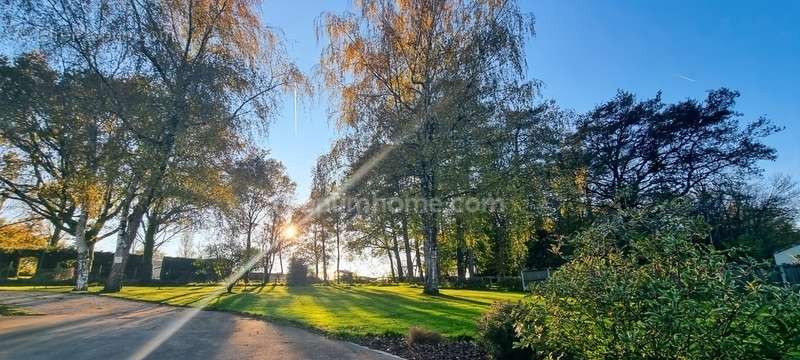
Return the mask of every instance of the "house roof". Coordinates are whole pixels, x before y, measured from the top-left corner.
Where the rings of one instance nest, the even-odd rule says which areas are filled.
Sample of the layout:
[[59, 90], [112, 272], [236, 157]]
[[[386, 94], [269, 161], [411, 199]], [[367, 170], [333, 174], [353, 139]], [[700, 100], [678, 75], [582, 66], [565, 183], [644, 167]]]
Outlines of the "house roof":
[[778, 254], [789, 250], [792, 249], [797, 248], [795, 247], [800, 247], [800, 243], [799, 243], [780, 249], [782, 250], [775, 251], [774, 254]]

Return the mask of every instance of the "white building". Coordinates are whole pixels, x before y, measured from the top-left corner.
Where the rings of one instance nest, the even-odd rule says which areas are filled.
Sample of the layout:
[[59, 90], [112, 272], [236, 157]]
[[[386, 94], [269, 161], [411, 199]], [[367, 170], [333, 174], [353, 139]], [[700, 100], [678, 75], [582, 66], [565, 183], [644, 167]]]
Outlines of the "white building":
[[[797, 282], [797, 269], [794, 265], [800, 265], [800, 243], [789, 248], [774, 253], [774, 257], [775, 263], [780, 272], [781, 278], [783, 283], [791, 282]], [[791, 269], [791, 273], [787, 274], [787, 273]], [[790, 267], [795, 269], [788, 268]]]
[[781, 251], [774, 253], [774, 258], [776, 266], [786, 265], [799, 264], [800, 262], [800, 243], [791, 247]]

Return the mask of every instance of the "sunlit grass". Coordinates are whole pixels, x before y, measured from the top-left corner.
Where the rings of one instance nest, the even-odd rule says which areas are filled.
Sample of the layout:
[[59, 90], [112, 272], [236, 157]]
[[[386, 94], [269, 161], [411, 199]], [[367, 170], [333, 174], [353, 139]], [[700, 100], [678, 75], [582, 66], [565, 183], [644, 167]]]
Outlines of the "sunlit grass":
[[[424, 296], [419, 288], [404, 286], [325, 286], [293, 287], [267, 285], [262, 287], [237, 288], [233, 294], [221, 294], [211, 302], [208, 308], [254, 315], [268, 319], [288, 322], [334, 334], [356, 336], [383, 334], [403, 334], [412, 326], [420, 326], [439, 332], [448, 337], [475, 336], [475, 322], [494, 301], [511, 301], [523, 298], [521, 293], [446, 289], [438, 296]], [[182, 306], [191, 306], [199, 300], [220, 289], [220, 286], [198, 285], [181, 286], [127, 286], [119, 293], [102, 295]], [[0, 287], [0, 290], [32, 290], [66, 292], [71, 287], [29, 287]], [[90, 287], [90, 292], [98, 293], [101, 287]]]

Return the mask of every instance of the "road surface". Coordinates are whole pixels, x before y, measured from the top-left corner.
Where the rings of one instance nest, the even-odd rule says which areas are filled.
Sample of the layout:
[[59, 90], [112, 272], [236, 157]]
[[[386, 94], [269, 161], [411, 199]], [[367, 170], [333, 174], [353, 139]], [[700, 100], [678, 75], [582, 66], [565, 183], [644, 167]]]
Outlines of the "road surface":
[[[96, 296], [34, 292], [0, 291], [0, 303], [17, 306], [42, 315], [0, 317], [0, 359], [125, 359], [131, 356], [180, 314], [189, 309]], [[388, 360], [397, 358], [350, 343], [328, 339], [305, 330], [222, 312], [201, 311], [149, 355], [148, 359], [330, 359]]]

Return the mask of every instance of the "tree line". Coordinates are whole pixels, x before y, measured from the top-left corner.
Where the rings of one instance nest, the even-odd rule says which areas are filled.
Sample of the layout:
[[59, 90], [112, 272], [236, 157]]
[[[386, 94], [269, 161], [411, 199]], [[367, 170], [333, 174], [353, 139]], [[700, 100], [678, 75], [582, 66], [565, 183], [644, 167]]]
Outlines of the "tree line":
[[[796, 186], [785, 176], [766, 184], [761, 180], [762, 162], [776, 159], [776, 151], [762, 141], [781, 129], [763, 117], [748, 119], [734, 109], [739, 92], [724, 88], [709, 90], [705, 98], [664, 103], [660, 92], [646, 99], [623, 90], [586, 113], [576, 113], [544, 99], [539, 82], [526, 77], [525, 44], [534, 34], [534, 17], [521, 11], [515, 1], [486, 2], [436, 1], [397, 2], [365, 1], [352, 13], [323, 15], [317, 30], [325, 40], [318, 71], [334, 101], [331, 111], [344, 133], [314, 167], [310, 208], [331, 196], [339, 200], [313, 216], [314, 235], [307, 259], [327, 266], [326, 244], [335, 241], [337, 271], [339, 247], [384, 258], [393, 276], [401, 280], [422, 280], [426, 294], [437, 294], [443, 276], [455, 276], [460, 284], [477, 275], [514, 275], [523, 269], [559, 266], [571, 251], [562, 239], [585, 229], [604, 216], [684, 197], [693, 204], [692, 211], [711, 225], [710, 244], [722, 249], [744, 245], [756, 259], [768, 259], [777, 249], [800, 240], [797, 224]], [[394, 206], [358, 206], [364, 200], [394, 202]], [[488, 201], [503, 206], [465, 207], [469, 201], [482, 205]]]
[[252, 133], [265, 130], [284, 90], [308, 88], [305, 78], [287, 58], [279, 35], [261, 23], [256, 4], [250, 1], [78, 1], [62, 0], [44, 4], [34, 1], [12, 1], [3, 15], [3, 33], [24, 51], [13, 57], [0, 57], [0, 147], [2, 151], [0, 182], [1, 197], [23, 203], [27, 211], [47, 222], [53, 235], [49, 245], [55, 245], [64, 233], [73, 238], [78, 251], [75, 290], [86, 290], [94, 246], [104, 238], [116, 237], [114, 263], [103, 290], [119, 291], [128, 256], [138, 235], [143, 232], [144, 252], [151, 262], [156, 235], [170, 227], [186, 227], [214, 215], [238, 236], [246, 236], [249, 249], [254, 221], [260, 221], [267, 210], [251, 213], [247, 206], [277, 201], [294, 188], [282, 165], [254, 145]]
[[[763, 117], [748, 119], [734, 109], [738, 91], [722, 88], [710, 90], [705, 98], [665, 103], [659, 92], [648, 99], [622, 90], [585, 114], [566, 109], [543, 96], [541, 83], [527, 75], [526, 45], [535, 34], [535, 17], [522, 11], [516, 1], [359, 1], [352, 12], [321, 14], [316, 29], [323, 46], [315, 76], [304, 76], [288, 58], [279, 32], [260, 23], [256, 2], [241, 0], [203, 0], [53, 1], [46, 3], [13, 1], [2, 16], [2, 30], [24, 51], [0, 58], [0, 199], [24, 204], [27, 214], [48, 224], [50, 247], [69, 235], [78, 250], [76, 290], [86, 290], [94, 245], [106, 238], [116, 239], [115, 260], [104, 290], [119, 291], [128, 255], [136, 241], [141, 241], [146, 265], [167, 236], [203, 227], [213, 234], [202, 254], [218, 260], [213, 271], [247, 277], [250, 267], [261, 268], [266, 283], [276, 265], [282, 270], [288, 252], [313, 264], [314, 276], [327, 280], [340, 271], [343, 257], [360, 253], [384, 259], [397, 280], [424, 282], [424, 292], [434, 295], [450, 275], [462, 284], [479, 275], [513, 275], [526, 268], [558, 267], [571, 252], [564, 238], [580, 232], [604, 216], [680, 198], [689, 200], [693, 212], [711, 225], [710, 244], [721, 249], [745, 245], [754, 257], [764, 259], [786, 244], [798, 242], [796, 188], [788, 177], [763, 185], [761, 162], [778, 156], [763, 140], [780, 129]], [[265, 133], [285, 91], [312, 93], [316, 86], [331, 96], [330, 115], [343, 131], [311, 170], [312, 188], [306, 203], [293, 205], [295, 185], [280, 162], [254, 144], [256, 136]], [[143, 279], [150, 279], [152, 266], [144, 265]]]

